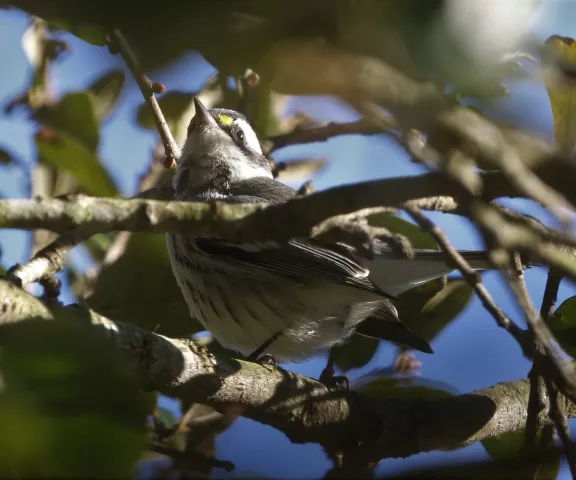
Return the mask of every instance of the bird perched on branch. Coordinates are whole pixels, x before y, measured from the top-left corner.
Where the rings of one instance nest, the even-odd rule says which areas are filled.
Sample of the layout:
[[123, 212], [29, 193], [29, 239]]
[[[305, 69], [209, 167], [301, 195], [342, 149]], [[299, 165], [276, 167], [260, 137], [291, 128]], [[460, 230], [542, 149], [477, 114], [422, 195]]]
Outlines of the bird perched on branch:
[[[254, 361], [264, 352], [279, 361], [299, 361], [326, 350], [355, 333], [393, 342], [409, 348], [432, 353], [429, 344], [404, 326], [399, 319], [393, 296], [418, 284], [447, 274], [454, 269], [446, 265], [442, 252], [417, 250], [414, 259], [397, 258], [384, 242], [375, 241], [372, 259], [360, 259], [354, 247], [340, 243], [329, 245], [310, 239], [299, 239], [283, 243], [267, 242], [236, 243], [208, 237], [183, 234], [167, 234], [167, 243], [174, 275], [192, 314], [225, 347], [238, 351]], [[243, 115], [227, 109], [208, 110], [196, 99], [196, 112], [189, 126], [187, 137], [173, 182], [176, 199], [183, 201], [246, 203], [282, 203], [296, 195], [296, 191], [273, 178], [269, 162], [262, 153], [257, 136]], [[489, 268], [484, 252], [461, 252], [474, 268]]]

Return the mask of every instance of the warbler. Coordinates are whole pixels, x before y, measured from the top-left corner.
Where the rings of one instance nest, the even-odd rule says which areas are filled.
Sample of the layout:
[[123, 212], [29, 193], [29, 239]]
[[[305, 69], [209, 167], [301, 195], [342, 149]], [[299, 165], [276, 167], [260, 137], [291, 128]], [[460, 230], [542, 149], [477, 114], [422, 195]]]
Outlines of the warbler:
[[[430, 345], [402, 324], [393, 302], [394, 296], [418, 284], [449, 274], [454, 269], [446, 265], [442, 252], [417, 249], [414, 259], [397, 258], [385, 243], [376, 241], [372, 258], [361, 258], [353, 247], [342, 243], [327, 245], [311, 239], [299, 239], [286, 242], [260, 242], [238, 243], [193, 234], [167, 234], [166, 239], [173, 272], [191, 313], [222, 345], [254, 360], [262, 352], [281, 362], [297, 362], [319, 354], [357, 334], [387, 340], [411, 349], [432, 353]], [[175, 198], [181, 201], [278, 204], [297, 195], [294, 189], [274, 179], [269, 161], [263, 154], [256, 134], [244, 116], [236, 111], [217, 108], [208, 110], [195, 98], [195, 115], [191, 121], [173, 181]], [[477, 269], [489, 268], [485, 252], [465, 251], [462, 255]]]

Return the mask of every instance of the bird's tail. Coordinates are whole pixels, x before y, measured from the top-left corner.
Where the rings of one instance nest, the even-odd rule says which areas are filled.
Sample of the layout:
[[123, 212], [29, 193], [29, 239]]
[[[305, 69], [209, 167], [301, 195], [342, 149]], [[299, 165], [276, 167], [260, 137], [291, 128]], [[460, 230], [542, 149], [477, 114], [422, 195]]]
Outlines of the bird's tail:
[[[453, 271], [455, 267], [447, 265], [445, 253], [432, 250], [417, 250], [413, 259], [407, 259], [399, 258], [387, 250], [376, 254], [370, 268], [370, 277], [375, 284], [385, 292], [392, 295], [397, 295], [419, 284], [447, 275]], [[474, 270], [485, 270], [493, 268], [488, 260], [486, 251], [461, 251], [459, 252]]]

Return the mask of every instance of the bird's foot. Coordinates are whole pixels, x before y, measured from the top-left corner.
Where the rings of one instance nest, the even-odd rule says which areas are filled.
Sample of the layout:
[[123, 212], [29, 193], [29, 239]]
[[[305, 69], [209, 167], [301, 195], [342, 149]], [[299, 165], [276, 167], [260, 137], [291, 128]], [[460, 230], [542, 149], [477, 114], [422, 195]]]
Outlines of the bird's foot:
[[275, 368], [278, 368], [278, 362], [273, 356], [268, 354], [265, 354], [254, 360], [249, 360], [255, 363], [259, 364], [263, 366], [271, 366]]
[[350, 389], [349, 381], [347, 377], [342, 375], [338, 376], [334, 375], [334, 369], [327, 366], [322, 372], [318, 380], [325, 385], [330, 388], [344, 388], [348, 390]]
[[272, 365], [277, 367], [278, 363], [271, 355], [267, 354], [262, 355], [267, 348], [276, 340], [281, 336], [282, 332], [277, 332], [265, 342], [258, 348], [245, 358], [246, 360], [251, 362], [258, 363], [262, 365]]

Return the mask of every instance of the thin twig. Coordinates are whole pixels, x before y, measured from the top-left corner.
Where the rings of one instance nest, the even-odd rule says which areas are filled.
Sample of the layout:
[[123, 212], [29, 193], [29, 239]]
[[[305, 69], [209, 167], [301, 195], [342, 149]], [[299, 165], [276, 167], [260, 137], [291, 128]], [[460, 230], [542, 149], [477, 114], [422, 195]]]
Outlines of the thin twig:
[[367, 119], [362, 119], [354, 122], [342, 123], [336, 123], [332, 122], [327, 124], [311, 128], [297, 128], [287, 133], [269, 137], [264, 143], [266, 154], [283, 147], [295, 144], [302, 144], [326, 141], [337, 136], [353, 134], [368, 135], [372, 135], [385, 133], [396, 127], [395, 123], [392, 117], [386, 117], [388, 124], [388, 128]]
[[[42, 282], [46, 278], [52, 277], [56, 273], [63, 270], [65, 257], [69, 251], [76, 246], [89, 238], [91, 234], [83, 235], [82, 233], [74, 235], [65, 234], [60, 236], [50, 244], [36, 253], [31, 260], [22, 265], [17, 264], [10, 268], [7, 273], [8, 279], [17, 285], [22, 286], [37, 282]], [[154, 187], [144, 191], [132, 198], [167, 200], [172, 199], [172, 190], [171, 181], [160, 183]]]
[[550, 373], [554, 375], [553, 379], [564, 394], [574, 402], [576, 402], [576, 380], [575, 369], [570, 363], [563, 360], [559, 355], [553, 344], [554, 338], [547, 325], [543, 322], [541, 317], [534, 307], [526, 286], [522, 284], [516, 276], [511, 274], [506, 268], [501, 267], [501, 272], [517, 301], [520, 307], [524, 313], [528, 324], [532, 332], [537, 343], [542, 346], [544, 357], [540, 357], [545, 361], [544, 368], [552, 367], [552, 369]]
[[433, 236], [446, 255], [449, 261], [454, 264], [461, 273], [466, 281], [470, 284], [480, 299], [484, 307], [494, 318], [499, 326], [503, 328], [511, 334], [516, 340], [522, 349], [525, 355], [532, 356], [527, 340], [526, 331], [517, 326], [498, 306], [481, 281], [480, 277], [470, 266], [455, 248], [451, 244], [442, 230], [427, 218], [418, 208], [412, 207], [404, 208], [409, 214], [422, 228]]
[[[539, 362], [540, 355], [537, 355], [534, 360], [532, 368], [529, 374], [530, 384], [530, 392], [525, 433], [524, 451], [527, 453], [535, 448], [538, 429], [538, 418], [540, 414], [545, 407], [544, 393], [542, 387], [542, 368], [540, 360]], [[548, 275], [540, 312], [544, 322], [548, 323], [550, 317], [557, 299], [558, 289], [563, 276], [550, 268]], [[536, 345], [537, 350], [542, 350], [542, 345]]]
[[159, 105], [154, 95], [153, 84], [142, 69], [136, 57], [131, 48], [119, 29], [112, 29], [108, 31], [109, 39], [109, 43], [112, 51], [116, 51], [120, 53], [134, 77], [140, 89], [145, 100], [151, 108], [154, 120], [158, 131], [161, 137], [165, 150], [166, 157], [175, 163], [180, 155], [180, 150], [173, 137]]
[[549, 411], [549, 417], [553, 422], [564, 447], [567, 460], [571, 473], [573, 479], [576, 479], [576, 447], [573, 442], [571, 437], [564, 405], [565, 400], [552, 380], [544, 376], [544, 381], [546, 385], [550, 402]]

